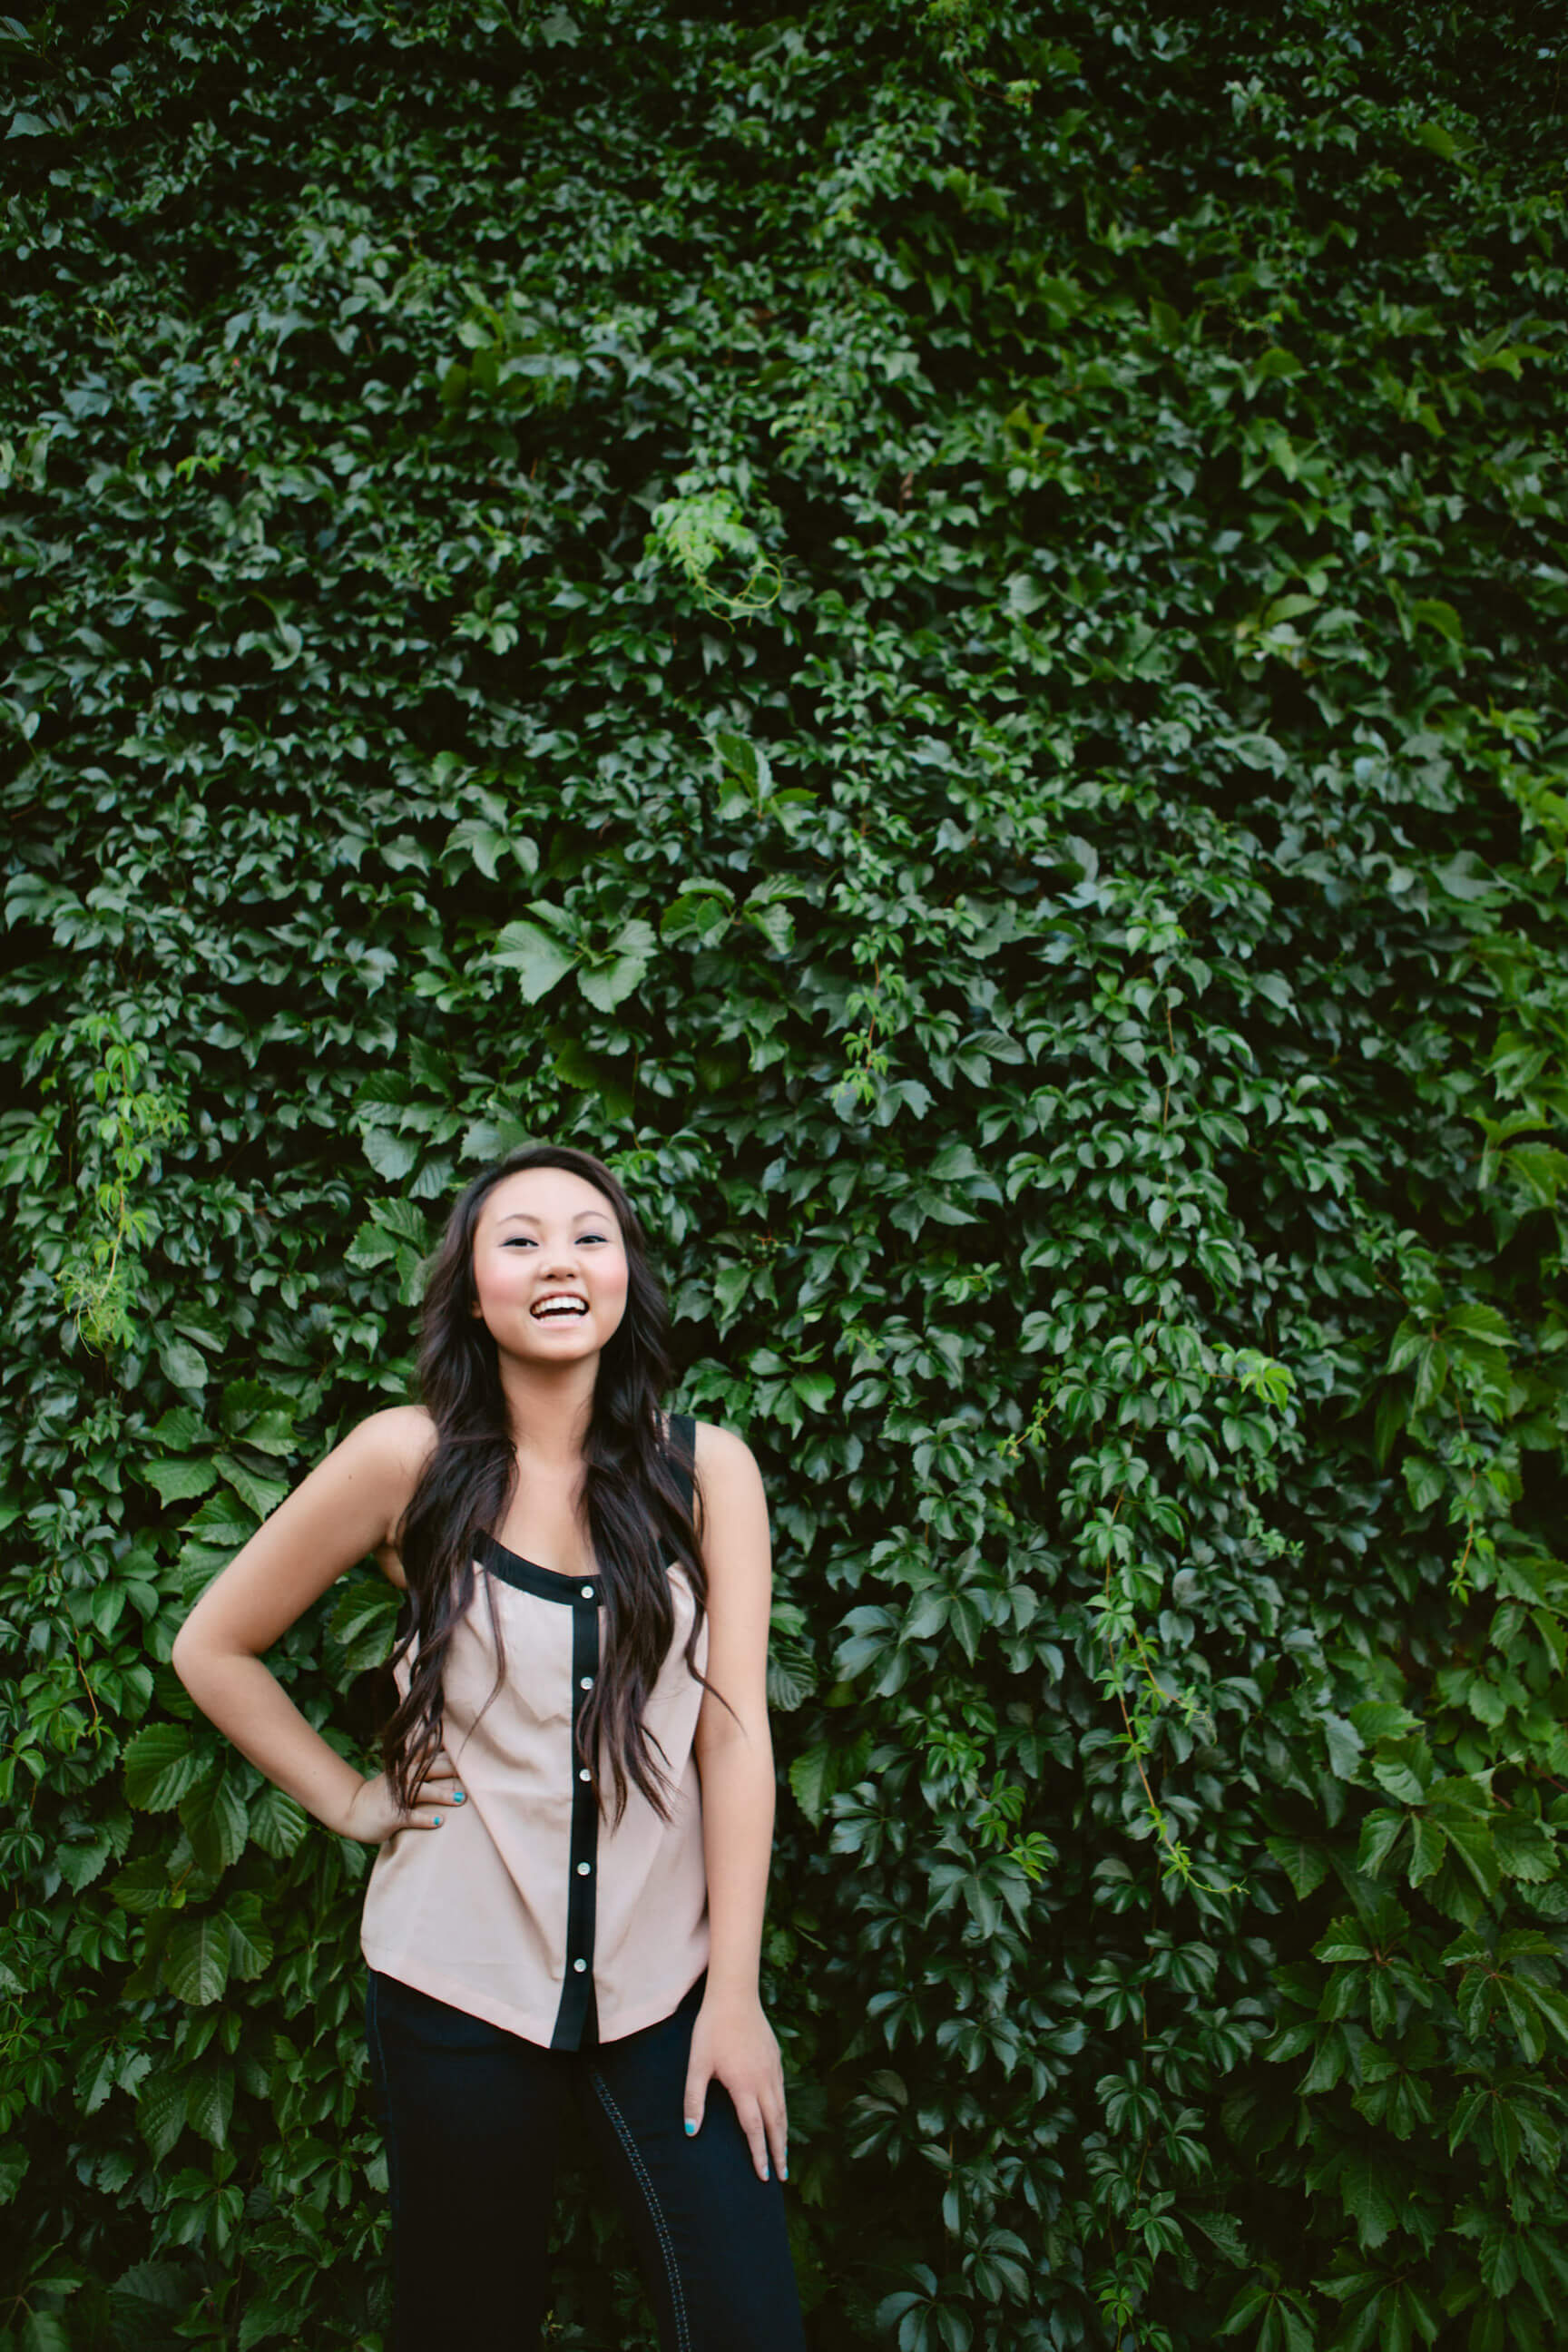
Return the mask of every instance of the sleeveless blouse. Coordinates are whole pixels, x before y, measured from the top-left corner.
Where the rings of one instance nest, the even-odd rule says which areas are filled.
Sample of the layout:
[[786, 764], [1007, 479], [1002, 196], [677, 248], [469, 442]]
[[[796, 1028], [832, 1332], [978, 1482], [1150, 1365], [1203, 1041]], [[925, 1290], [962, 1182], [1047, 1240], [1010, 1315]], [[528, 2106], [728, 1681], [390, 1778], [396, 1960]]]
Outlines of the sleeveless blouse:
[[[485, 1535], [477, 1545], [475, 1592], [448, 1644], [444, 1673], [444, 1740], [466, 1802], [444, 1806], [439, 1828], [401, 1831], [380, 1846], [365, 1889], [360, 1948], [369, 1966], [536, 2044], [568, 2050], [621, 2038], [670, 2015], [709, 1961], [709, 1932], [700, 1787], [693, 1741], [703, 1691], [684, 1660], [695, 1602], [684, 1569], [667, 1567], [675, 1617], [672, 1640], [642, 1720], [673, 1790], [668, 1822], [633, 1785], [619, 1825], [602, 1820], [588, 1773], [576, 1750], [576, 1727], [599, 1670], [605, 1619], [601, 1580], [540, 1568]], [[689, 1415], [670, 1418], [673, 1459], [689, 1501], [696, 1427]], [[485, 1580], [502, 1628], [507, 1672], [499, 1688]], [[413, 1653], [395, 1672], [400, 1699], [409, 1687]], [[706, 1670], [706, 1619], [694, 1656]]]

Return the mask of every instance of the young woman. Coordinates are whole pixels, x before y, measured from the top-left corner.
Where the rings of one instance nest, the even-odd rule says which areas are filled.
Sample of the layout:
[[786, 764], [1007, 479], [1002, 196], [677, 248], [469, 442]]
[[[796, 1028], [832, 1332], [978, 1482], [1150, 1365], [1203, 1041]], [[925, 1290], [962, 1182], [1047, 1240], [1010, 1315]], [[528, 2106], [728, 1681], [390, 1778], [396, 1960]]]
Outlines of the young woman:
[[[775, 1791], [764, 1695], [770, 1581], [768, 1515], [754, 1458], [733, 1433], [658, 1411], [668, 1373], [665, 1308], [629, 1200], [602, 1162], [571, 1148], [518, 1151], [477, 1177], [455, 1202], [426, 1286], [420, 1366], [424, 1404], [379, 1412], [357, 1426], [277, 1509], [199, 1601], [176, 1637], [173, 1663], [195, 1701], [253, 1762], [331, 1830], [377, 1845], [363, 1906], [367, 2049], [389, 2157], [396, 2352], [535, 2347], [548, 2304], [546, 2251], [558, 2131], [568, 2099], [583, 2113], [628, 2217], [666, 2352], [800, 2352], [804, 2340], [784, 2226], [785, 2110], [778, 2048], [758, 2000], [758, 1964]], [[371, 1551], [405, 1594], [381, 1772], [365, 1780], [310, 1728], [261, 1656], [336, 1578]]]

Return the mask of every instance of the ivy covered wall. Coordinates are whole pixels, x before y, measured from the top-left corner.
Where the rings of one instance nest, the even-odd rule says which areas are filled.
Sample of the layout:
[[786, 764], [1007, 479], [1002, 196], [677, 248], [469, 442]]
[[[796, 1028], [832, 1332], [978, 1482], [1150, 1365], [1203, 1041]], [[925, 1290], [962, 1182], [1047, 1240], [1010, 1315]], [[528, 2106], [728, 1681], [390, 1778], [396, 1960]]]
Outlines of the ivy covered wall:
[[[0, 20], [7, 304], [0, 323], [6, 949], [0, 1748], [0, 2348], [381, 2347], [386, 2199], [360, 2041], [362, 1850], [311, 1824], [195, 1717], [166, 1660], [183, 1611], [286, 1489], [361, 1414], [406, 1392], [420, 1257], [465, 1175], [521, 1136], [574, 1139], [611, 1158], [646, 1211], [676, 1305], [681, 1405], [741, 1430], [762, 1461], [774, 1517], [780, 1832], [765, 1977], [791, 2081], [796, 2249], [815, 2351], [1546, 2350], [1568, 2283], [1568, 2201], [1555, 2171], [1568, 2092], [1563, 1202], [1566, 1042], [1562, 28], [1556, 15], [1314, 0], [1214, 11], [1109, 0], [677, 11], [649, 0], [142, 0]], [[271, 1654], [310, 1719], [366, 1757], [393, 1598], [367, 1562]], [[649, 2341], [622, 2239], [580, 2168], [560, 2206], [555, 2338], [584, 2352]]]

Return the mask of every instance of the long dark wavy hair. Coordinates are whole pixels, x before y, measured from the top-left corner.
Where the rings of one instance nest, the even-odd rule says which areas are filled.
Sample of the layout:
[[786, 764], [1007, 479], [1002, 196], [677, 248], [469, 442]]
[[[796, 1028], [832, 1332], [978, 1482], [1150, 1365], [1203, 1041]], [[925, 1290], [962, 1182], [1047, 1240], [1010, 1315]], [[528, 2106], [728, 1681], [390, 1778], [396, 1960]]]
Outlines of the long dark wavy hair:
[[[600, 1769], [607, 1763], [616, 1822], [623, 1816], [631, 1785], [668, 1819], [670, 1782], [641, 1718], [675, 1634], [667, 1563], [681, 1564], [697, 1603], [684, 1657], [700, 1682], [694, 1654], [706, 1611], [707, 1583], [694, 1525], [659, 1429], [658, 1404], [670, 1380], [668, 1313], [637, 1215], [619, 1181], [597, 1158], [574, 1148], [545, 1145], [519, 1149], [478, 1174], [455, 1201], [426, 1282], [418, 1370], [422, 1398], [436, 1424], [437, 1441], [401, 1522], [398, 1538], [411, 1613], [390, 1663], [394, 1668], [418, 1641], [408, 1691], [381, 1731], [383, 1766], [398, 1803], [407, 1811], [444, 1736], [444, 1661], [456, 1627], [473, 1598], [478, 1538], [503, 1524], [518, 1473], [495, 1339], [474, 1313], [473, 1240], [483, 1202], [498, 1182], [522, 1170], [554, 1167], [579, 1175], [601, 1192], [616, 1217], [630, 1276], [624, 1318], [600, 1354], [584, 1457], [581, 1506], [607, 1612], [600, 1672], [581, 1718], [580, 1745], [602, 1811], [608, 1812]], [[505, 1654], [491, 1578], [483, 1579], [500, 1667], [488, 1706], [505, 1679]]]

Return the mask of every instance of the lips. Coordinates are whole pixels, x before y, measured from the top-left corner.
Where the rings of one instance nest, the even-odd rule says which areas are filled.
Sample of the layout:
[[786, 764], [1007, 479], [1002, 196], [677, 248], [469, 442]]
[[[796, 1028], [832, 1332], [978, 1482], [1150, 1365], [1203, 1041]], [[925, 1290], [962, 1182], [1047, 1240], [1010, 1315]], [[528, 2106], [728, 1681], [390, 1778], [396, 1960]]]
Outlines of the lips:
[[548, 1294], [530, 1308], [531, 1319], [552, 1322], [568, 1322], [584, 1318], [587, 1312], [587, 1302], [575, 1294]]

